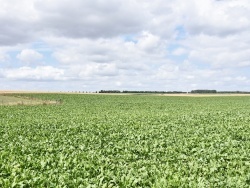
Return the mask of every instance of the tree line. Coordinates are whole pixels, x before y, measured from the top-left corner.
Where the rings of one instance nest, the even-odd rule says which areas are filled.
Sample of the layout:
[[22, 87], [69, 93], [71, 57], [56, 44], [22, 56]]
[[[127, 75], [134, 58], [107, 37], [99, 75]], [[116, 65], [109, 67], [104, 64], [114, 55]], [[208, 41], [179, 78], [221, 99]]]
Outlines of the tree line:
[[181, 93], [185, 93], [187, 92], [177, 91], [145, 91], [141, 90], [143, 91], [131, 90], [122, 90], [124, 91], [116, 90], [100, 90], [99, 93], [153, 93], [162, 94], [171, 93], [176, 94]]
[[122, 90], [124, 91], [116, 90], [101, 90], [97, 93], [133, 93], [156, 94], [182, 94], [186, 93], [199, 94], [217, 94], [215, 93], [222, 94], [250, 94], [250, 92], [244, 91], [221, 91], [213, 90], [203, 89], [199, 89], [197, 90], [191, 90], [191, 92], [175, 91], [146, 91], [140, 90], [142, 91], [132, 90]]

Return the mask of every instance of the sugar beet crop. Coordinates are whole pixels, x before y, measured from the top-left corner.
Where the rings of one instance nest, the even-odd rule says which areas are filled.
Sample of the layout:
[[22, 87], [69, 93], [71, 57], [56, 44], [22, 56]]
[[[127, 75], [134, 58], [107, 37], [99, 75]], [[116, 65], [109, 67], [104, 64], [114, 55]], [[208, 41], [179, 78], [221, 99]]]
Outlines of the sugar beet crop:
[[174, 97], [143, 95], [80, 95], [33, 94], [34, 97], [44, 100], [55, 100], [59, 98], [64, 102], [60, 105], [12, 106], [0, 106], [0, 187], [120, 187], [237, 187], [250, 187], [250, 97], [245, 96], [239, 97], [204, 97], [200, 98], [188, 97]]

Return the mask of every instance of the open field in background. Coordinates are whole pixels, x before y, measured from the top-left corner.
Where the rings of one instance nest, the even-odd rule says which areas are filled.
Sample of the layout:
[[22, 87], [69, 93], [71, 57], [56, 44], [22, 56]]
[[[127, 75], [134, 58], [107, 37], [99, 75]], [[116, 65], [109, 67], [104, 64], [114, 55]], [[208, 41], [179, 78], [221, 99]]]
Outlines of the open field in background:
[[0, 94], [8, 94], [23, 93], [50, 93], [48, 92], [34, 91], [26, 91], [12, 90], [0, 90]]
[[162, 96], [174, 96], [189, 97], [223, 97], [236, 96], [240, 97], [241, 96], [250, 96], [250, 94], [194, 94], [188, 93], [190, 94], [162, 94]]
[[37, 94], [18, 94], [22, 97], [36, 98], [40, 100], [62, 100], [62, 105], [38, 105], [26, 106], [22, 105], [8, 106], [0, 106], [0, 187], [109, 187], [250, 187], [250, 96], [193, 97], [173, 96], [139, 95], [105, 95], [97, 94], [93, 95], [69, 94]]
[[226, 96], [250, 96], [250, 94], [238, 93], [240, 94], [234, 93], [224, 93], [206, 94], [199, 94], [189, 93], [173, 94], [169, 93], [167, 94], [163, 94], [145, 93], [141, 93], [143, 94], [137, 93], [105, 93], [85, 92], [74, 91], [68, 92], [64, 92], [50, 91], [52, 92], [46, 91], [13, 91], [8, 91], [0, 90], [0, 95], [3, 94], [27, 94], [31, 93], [36, 94], [42, 94], [40, 93], [47, 94], [91, 94], [110, 95], [146, 95], [165, 96], [171, 96], [190, 97], [208, 97], [213, 96], [211, 97], [221, 96], [225, 97]]

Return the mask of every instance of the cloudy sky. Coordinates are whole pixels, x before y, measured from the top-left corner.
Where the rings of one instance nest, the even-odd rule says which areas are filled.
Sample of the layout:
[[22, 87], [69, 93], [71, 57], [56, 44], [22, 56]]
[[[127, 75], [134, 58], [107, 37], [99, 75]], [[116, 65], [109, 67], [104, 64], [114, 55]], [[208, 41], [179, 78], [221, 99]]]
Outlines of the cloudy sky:
[[118, 0], [0, 0], [0, 90], [32, 90], [55, 91], [97, 91], [102, 89], [139, 90], [189, 91], [193, 89], [206, 89], [250, 91], [250, 0], [244, 0]]

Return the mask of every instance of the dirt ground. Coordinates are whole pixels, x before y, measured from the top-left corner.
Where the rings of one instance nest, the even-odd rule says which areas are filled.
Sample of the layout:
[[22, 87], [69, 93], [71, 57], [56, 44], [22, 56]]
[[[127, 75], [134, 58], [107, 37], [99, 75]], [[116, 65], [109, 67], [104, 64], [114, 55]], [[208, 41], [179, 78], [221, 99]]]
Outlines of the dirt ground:
[[[36, 105], [42, 104], [46, 105], [51, 104], [58, 104], [58, 101], [52, 101], [42, 100], [30, 98], [14, 96], [8, 95], [9, 94], [19, 94], [26, 93], [30, 93], [32, 92], [16, 91], [0, 91], [0, 106], [3, 105]], [[42, 93], [40, 92], [35, 92], [38, 93]]]
[[0, 90], [0, 94], [8, 94], [23, 93], [45, 93], [47, 92], [37, 91], [26, 91], [12, 90], [13, 91], [5, 90]]

